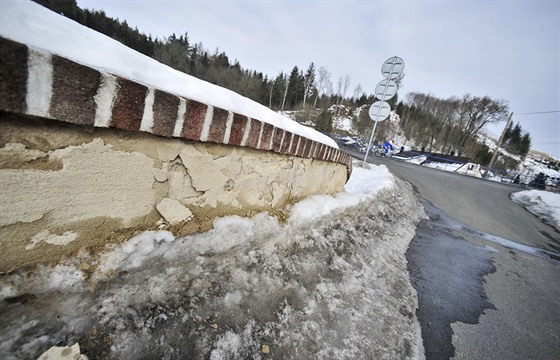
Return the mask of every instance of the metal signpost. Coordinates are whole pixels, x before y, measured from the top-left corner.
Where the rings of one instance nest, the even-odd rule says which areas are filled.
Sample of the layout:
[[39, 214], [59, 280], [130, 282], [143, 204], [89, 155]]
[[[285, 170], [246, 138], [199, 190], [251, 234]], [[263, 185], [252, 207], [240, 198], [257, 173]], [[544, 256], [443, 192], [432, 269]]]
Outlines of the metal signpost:
[[386, 60], [383, 64], [381, 70], [382, 74], [386, 79], [378, 83], [375, 90], [375, 97], [380, 100], [372, 104], [369, 110], [369, 116], [375, 124], [374, 125], [366, 151], [362, 166], [365, 167], [368, 155], [371, 148], [374, 136], [378, 122], [386, 119], [389, 115], [391, 110], [389, 104], [384, 101], [389, 100], [397, 93], [397, 83], [392, 80], [399, 77], [404, 70], [404, 61], [399, 57], [395, 56]]

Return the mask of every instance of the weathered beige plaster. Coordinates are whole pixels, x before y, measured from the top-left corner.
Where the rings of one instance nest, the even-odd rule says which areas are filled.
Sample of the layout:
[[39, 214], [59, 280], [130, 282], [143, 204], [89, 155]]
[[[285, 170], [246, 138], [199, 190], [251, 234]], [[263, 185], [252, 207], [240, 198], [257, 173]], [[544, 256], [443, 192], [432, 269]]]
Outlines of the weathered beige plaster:
[[[50, 214], [52, 221], [61, 222], [69, 220], [79, 221], [102, 216], [121, 219], [125, 227], [135, 218], [146, 215], [152, 210], [156, 197], [151, 188], [154, 178], [151, 172], [153, 161], [142, 153], [115, 151], [110, 145], [106, 145], [101, 138], [94, 138], [91, 142], [78, 146], [71, 146], [48, 152], [49, 157], [62, 161], [64, 167], [59, 171], [0, 169], [0, 189], [6, 190], [0, 199], [0, 208], [9, 210], [1, 213], [0, 226], [12, 225], [18, 222], [30, 223], [40, 219], [46, 214]], [[34, 151], [25, 149], [22, 153]]]
[[180, 235], [209, 228], [204, 224], [214, 217], [232, 214], [244, 215], [257, 211], [277, 211], [289, 203], [314, 194], [326, 194], [341, 191], [346, 181], [347, 171], [345, 165], [231, 146], [189, 142], [181, 139], [162, 138], [148, 134], [123, 132], [111, 129], [94, 129], [80, 126], [2, 114], [0, 127], [0, 272], [43, 261], [53, 261], [84, 248], [89, 249], [108, 242], [121, 241], [139, 231], [164, 227]]

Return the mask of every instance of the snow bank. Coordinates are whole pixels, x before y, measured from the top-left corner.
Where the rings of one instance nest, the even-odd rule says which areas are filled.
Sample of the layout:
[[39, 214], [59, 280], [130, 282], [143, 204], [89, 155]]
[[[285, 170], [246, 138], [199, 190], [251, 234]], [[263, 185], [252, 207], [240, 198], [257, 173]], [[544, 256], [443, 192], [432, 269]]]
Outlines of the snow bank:
[[0, 36], [70, 59], [81, 64], [178, 95], [260, 120], [277, 127], [336, 148], [339, 148], [332, 139], [312, 129], [303, 126], [287, 118], [256, 102], [224, 88], [214, 85], [168, 67], [110, 38], [51, 11], [31, 1], [0, 1]]
[[395, 180], [393, 176], [389, 171], [386, 166], [382, 165], [375, 168], [375, 172], [360, 167], [359, 162], [355, 162], [351, 177], [345, 186], [344, 192], [332, 196], [324, 195], [319, 195], [308, 198], [296, 204], [292, 210], [291, 214], [290, 221], [294, 223], [299, 223], [313, 220], [319, 217], [324, 216], [337, 209], [343, 209], [348, 207], [355, 206], [361, 201], [373, 198], [381, 189], [389, 187], [393, 185]]
[[424, 163], [423, 166], [446, 171], [453, 172], [457, 171], [460, 167], [464, 165], [463, 163], [447, 163], [431, 162], [427, 162], [429, 163]]
[[529, 190], [525, 191], [517, 192], [511, 195], [511, 199], [516, 202], [523, 204], [527, 210], [535, 215], [547, 223], [553, 226], [560, 231], [560, 194], [546, 191], [536, 190]]
[[36, 357], [50, 346], [79, 343], [83, 353], [110, 359], [161, 358], [261, 359], [270, 356], [274, 358], [411, 359], [422, 357], [418, 323], [415, 314], [417, 298], [408, 276], [405, 254], [423, 212], [410, 187], [390, 175], [385, 167], [375, 167], [368, 170], [356, 167], [344, 192], [332, 197], [316, 196], [292, 207], [287, 223], [279, 223], [277, 218], [261, 213], [251, 218], [229, 217], [216, 220], [212, 231], [176, 239], [170, 232], [146, 232], [122, 244], [113, 245], [97, 258], [84, 253], [55, 268], [44, 267], [31, 274], [22, 273], [2, 276], [0, 282], [3, 300], [0, 304], [0, 357], [7, 359]]

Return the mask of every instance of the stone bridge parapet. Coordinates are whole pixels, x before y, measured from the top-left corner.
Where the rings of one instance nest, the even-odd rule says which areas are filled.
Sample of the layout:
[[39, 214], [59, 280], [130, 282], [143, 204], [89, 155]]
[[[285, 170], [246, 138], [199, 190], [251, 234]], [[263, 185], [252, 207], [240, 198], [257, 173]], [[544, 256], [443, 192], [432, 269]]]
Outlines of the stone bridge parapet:
[[0, 273], [47, 262], [54, 263], [83, 251], [95, 251], [110, 243], [124, 241], [145, 230], [168, 229], [178, 236], [211, 229], [214, 217], [233, 215], [247, 216], [259, 211], [267, 211], [282, 218], [287, 205], [314, 194], [332, 194], [342, 190], [352, 170], [350, 155], [336, 148], [258, 119], [194, 100], [99, 69], [5, 38], [0, 39]]

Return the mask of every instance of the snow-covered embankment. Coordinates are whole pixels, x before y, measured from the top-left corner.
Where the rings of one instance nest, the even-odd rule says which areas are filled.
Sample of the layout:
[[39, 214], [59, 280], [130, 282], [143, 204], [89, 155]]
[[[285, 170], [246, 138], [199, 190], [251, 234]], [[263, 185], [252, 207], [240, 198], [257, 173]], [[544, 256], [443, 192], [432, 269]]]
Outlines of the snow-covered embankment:
[[3, 359], [37, 356], [52, 345], [71, 345], [78, 341], [84, 354], [112, 359], [133, 359], [141, 357], [234, 359], [261, 358], [414, 359], [422, 356], [419, 328], [415, 313], [417, 298], [408, 276], [405, 252], [424, 213], [410, 186], [393, 177], [384, 166], [369, 170], [356, 168], [344, 191], [333, 196], [315, 196], [292, 206], [286, 222], [262, 212], [251, 218], [228, 217], [215, 220], [213, 231], [177, 238], [168, 232], [147, 232], [122, 244], [112, 246], [102, 255], [94, 257], [84, 254], [55, 267], [43, 267], [33, 274], [15, 273], [1, 277], [1, 308], [0, 354]]

